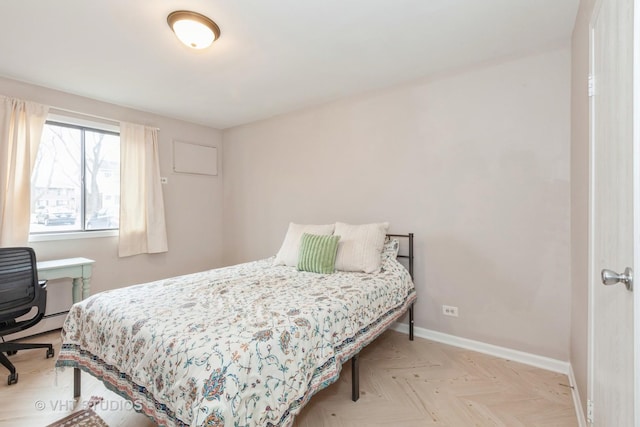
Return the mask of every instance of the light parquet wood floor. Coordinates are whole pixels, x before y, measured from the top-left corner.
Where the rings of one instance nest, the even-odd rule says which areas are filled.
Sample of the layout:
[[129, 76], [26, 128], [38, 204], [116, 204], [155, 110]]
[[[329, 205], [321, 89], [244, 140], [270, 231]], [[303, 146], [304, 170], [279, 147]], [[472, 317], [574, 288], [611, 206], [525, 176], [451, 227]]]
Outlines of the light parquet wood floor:
[[[296, 419], [295, 427], [416, 426], [458, 427], [475, 426], [578, 426], [567, 376], [419, 338], [411, 343], [406, 335], [388, 330], [360, 353], [360, 401], [351, 402], [351, 375], [350, 362], [344, 364], [340, 379], [314, 396]], [[104, 399], [94, 410], [112, 427], [151, 427], [156, 425], [145, 416], [135, 412], [128, 403], [87, 374], [82, 374], [83, 394], [78, 403], [72, 400], [72, 368], [61, 372], [54, 369], [55, 359], [45, 359], [45, 350], [27, 350], [10, 357], [19, 372], [19, 382], [11, 387], [6, 384], [7, 370], [0, 366], [0, 427], [42, 427], [77, 410], [94, 395]], [[59, 331], [37, 336], [32, 342], [52, 342], [58, 351], [60, 347]]]

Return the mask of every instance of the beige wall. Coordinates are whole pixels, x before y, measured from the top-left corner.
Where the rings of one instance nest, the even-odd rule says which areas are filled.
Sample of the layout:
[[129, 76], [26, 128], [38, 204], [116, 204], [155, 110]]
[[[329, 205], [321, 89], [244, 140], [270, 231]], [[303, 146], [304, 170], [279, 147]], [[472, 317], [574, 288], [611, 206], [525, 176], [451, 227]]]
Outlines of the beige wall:
[[[224, 132], [102, 102], [0, 78], [0, 94], [19, 97], [70, 110], [159, 127], [161, 172], [170, 179], [164, 190], [170, 252], [118, 259], [116, 237], [33, 243], [40, 259], [80, 256], [96, 259], [92, 290], [99, 291], [273, 255], [281, 244], [288, 222], [363, 222], [389, 220], [394, 232], [416, 232], [417, 326], [564, 360], [570, 358], [567, 344], [571, 338], [571, 355], [580, 385], [586, 381], [580, 352], [586, 345], [586, 313], [575, 309], [582, 307], [580, 264], [583, 260], [585, 188], [577, 184], [571, 186], [571, 213], [574, 224], [569, 235], [569, 155], [573, 180], [585, 178], [586, 148], [576, 142], [576, 112], [571, 116], [574, 134], [569, 152], [570, 50], [564, 47], [472, 68], [454, 74], [382, 91], [236, 128]], [[225, 172], [215, 178], [171, 173], [171, 143], [174, 139], [219, 147]], [[458, 305], [461, 317], [454, 319], [441, 315], [441, 304]], [[575, 68], [582, 48], [576, 42], [577, 27], [573, 47], [574, 86], [578, 85]], [[582, 104], [574, 89], [573, 105]], [[574, 275], [570, 278], [570, 254]]]
[[589, 23], [595, 0], [582, 0], [580, 4], [572, 39], [572, 82], [571, 105], [571, 269], [572, 275], [571, 312], [570, 359], [584, 411], [586, 411], [587, 392], [588, 322], [588, 260], [589, 180], [589, 103], [587, 93], [587, 82], [589, 71]]
[[[563, 47], [482, 66], [446, 76], [346, 100], [224, 131], [224, 220], [225, 262], [229, 264], [274, 255], [280, 246], [289, 221], [308, 223], [391, 221], [393, 231], [416, 233], [417, 326], [568, 361], [570, 286], [569, 186], [570, 48]], [[459, 306], [460, 318], [443, 317], [442, 304]]]
[[39, 260], [82, 256], [96, 260], [91, 288], [95, 292], [216, 267], [222, 266], [222, 177], [207, 177], [172, 173], [172, 143], [174, 139], [222, 148], [220, 131], [209, 128], [68, 94], [10, 80], [0, 78], [0, 94], [31, 100], [55, 107], [118, 120], [122, 120], [159, 127], [160, 167], [162, 175], [168, 177], [169, 183], [163, 186], [169, 247], [169, 252], [164, 254], [142, 255], [125, 258], [117, 258], [117, 237], [112, 237], [33, 243]]

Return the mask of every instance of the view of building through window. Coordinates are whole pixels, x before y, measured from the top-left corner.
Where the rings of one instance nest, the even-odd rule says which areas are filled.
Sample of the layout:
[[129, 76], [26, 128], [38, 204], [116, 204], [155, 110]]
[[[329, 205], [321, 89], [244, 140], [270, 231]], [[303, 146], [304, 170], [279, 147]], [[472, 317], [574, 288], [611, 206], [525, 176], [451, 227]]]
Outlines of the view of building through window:
[[49, 121], [45, 124], [31, 180], [31, 233], [41, 233], [67, 231], [82, 231], [106, 229], [117, 229], [119, 224], [120, 180], [120, 142], [118, 133]]

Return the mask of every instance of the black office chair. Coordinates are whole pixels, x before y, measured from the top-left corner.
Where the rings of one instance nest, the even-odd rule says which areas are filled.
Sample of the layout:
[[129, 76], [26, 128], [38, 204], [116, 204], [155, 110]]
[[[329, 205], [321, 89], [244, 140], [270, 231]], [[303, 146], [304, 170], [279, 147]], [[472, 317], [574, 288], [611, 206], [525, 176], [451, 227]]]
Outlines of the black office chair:
[[[0, 361], [10, 372], [8, 379], [9, 386], [18, 382], [18, 374], [15, 368], [4, 353], [11, 355], [15, 354], [18, 350], [40, 348], [47, 348], [46, 358], [54, 357], [53, 345], [49, 344], [32, 344], [9, 342], [4, 342], [4, 336], [28, 329], [36, 324], [44, 317], [46, 306], [46, 281], [39, 282], [37, 275], [36, 257], [33, 249], [26, 247], [14, 247], [12, 248], [0, 248], [0, 336], [3, 342], [0, 343]], [[33, 317], [22, 320], [16, 320], [29, 313], [33, 307], [37, 307], [37, 312]]]

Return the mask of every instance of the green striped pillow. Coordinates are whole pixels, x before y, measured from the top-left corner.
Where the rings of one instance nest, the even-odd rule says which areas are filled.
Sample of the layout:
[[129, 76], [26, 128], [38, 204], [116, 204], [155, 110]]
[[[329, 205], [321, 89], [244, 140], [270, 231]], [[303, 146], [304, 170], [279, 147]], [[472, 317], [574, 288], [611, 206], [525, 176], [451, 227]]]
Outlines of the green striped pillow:
[[326, 274], [334, 273], [336, 255], [340, 236], [332, 235], [316, 235], [304, 233], [300, 242], [299, 255], [297, 267], [298, 271], [305, 271]]

